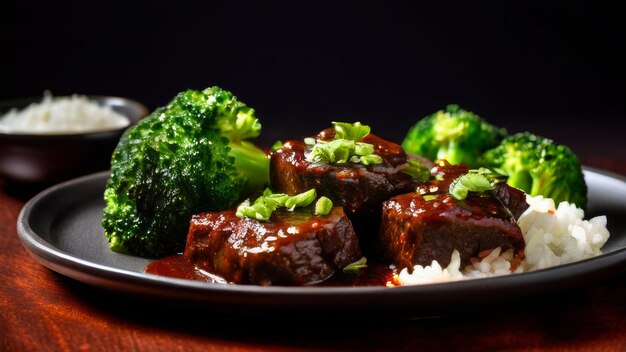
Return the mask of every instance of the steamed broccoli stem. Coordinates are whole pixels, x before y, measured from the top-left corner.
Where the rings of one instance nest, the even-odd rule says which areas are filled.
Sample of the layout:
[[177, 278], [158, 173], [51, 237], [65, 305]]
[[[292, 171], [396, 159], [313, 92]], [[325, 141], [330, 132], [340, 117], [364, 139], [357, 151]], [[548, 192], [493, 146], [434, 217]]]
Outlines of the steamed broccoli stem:
[[466, 153], [459, 148], [457, 142], [451, 139], [446, 146], [441, 146], [437, 153], [437, 159], [443, 160], [447, 160], [450, 164], [457, 164], [462, 162], [465, 158]]
[[507, 183], [513, 186], [526, 192], [529, 193], [533, 187], [538, 187], [539, 183], [535, 181], [528, 171], [524, 170], [514, 172], [509, 175], [508, 174]]
[[563, 187], [563, 185], [558, 184], [554, 183], [547, 185], [541, 186], [541, 182], [537, 182], [531, 190], [530, 195], [535, 196], [545, 194], [549, 194], [549, 197], [553, 199], [557, 207], [563, 201], [576, 204], [583, 209], [586, 204], [586, 200], [579, 196], [575, 193], [570, 193], [567, 187]]
[[533, 182], [528, 193], [532, 196], [542, 195], [553, 199], [556, 205], [564, 201], [578, 204], [579, 207], [582, 207], [581, 202], [576, 195], [576, 192], [572, 192], [568, 186], [574, 186], [564, 184], [548, 177], [549, 175], [542, 174], [533, 178]]
[[235, 166], [239, 173], [245, 176], [247, 180], [244, 190], [242, 193], [245, 194], [261, 189], [269, 184], [269, 159], [268, 155], [252, 143], [245, 141], [239, 141], [241, 142], [228, 144], [231, 149], [229, 154], [235, 158]]

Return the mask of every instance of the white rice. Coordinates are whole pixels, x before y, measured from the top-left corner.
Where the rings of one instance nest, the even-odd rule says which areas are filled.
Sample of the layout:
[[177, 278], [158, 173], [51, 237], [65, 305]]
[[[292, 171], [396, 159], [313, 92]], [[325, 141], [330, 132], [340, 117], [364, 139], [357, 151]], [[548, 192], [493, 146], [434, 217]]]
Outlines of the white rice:
[[129, 124], [129, 119], [107, 106], [101, 106], [82, 95], [73, 95], [69, 97], [59, 97], [53, 98], [51, 94], [46, 92], [43, 99], [40, 103], [34, 103], [22, 110], [13, 109], [4, 115], [0, 117], [0, 132], [9, 133], [56, 134], [101, 131], [122, 128]]
[[525, 253], [525, 259], [517, 266], [512, 250], [501, 253], [501, 249], [497, 248], [479, 261], [477, 260], [461, 270], [459, 252], [455, 250], [452, 254], [450, 263], [446, 268], [442, 268], [437, 261], [433, 261], [430, 266], [415, 266], [411, 272], [406, 268], [402, 269], [397, 276], [395, 282], [401, 285], [409, 285], [446, 282], [475, 278], [496, 276], [536, 270], [573, 262], [593, 257], [602, 254], [601, 249], [608, 239], [609, 235], [606, 216], [600, 216], [584, 221], [584, 211], [573, 204], [563, 202], [556, 208], [553, 200], [539, 196], [535, 197], [526, 196], [530, 206], [521, 216], [518, 221], [526, 242]]
[[519, 218], [518, 223], [524, 235], [526, 246], [525, 253], [526, 258], [523, 264], [528, 271], [569, 263], [593, 257], [602, 254], [601, 249], [608, 239], [609, 235], [606, 216], [600, 216], [584, 221], [584, 211], [573, 204], [562, 201], [556, 209], [553, 200], [539, 196], [526, 198], [531, 207]]

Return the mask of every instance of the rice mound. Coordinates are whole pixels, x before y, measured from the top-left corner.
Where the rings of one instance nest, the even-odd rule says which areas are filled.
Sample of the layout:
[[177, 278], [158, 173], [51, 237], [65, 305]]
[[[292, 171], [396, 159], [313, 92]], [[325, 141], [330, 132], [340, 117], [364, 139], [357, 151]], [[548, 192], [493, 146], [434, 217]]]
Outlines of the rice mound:
[[22, 110], [13, 109], [0, 117], [0, 132], [11, 133], [25, 133], [48, 134], [71, 133], [110, 130], [125, 127], [131, 122], [124, 116], [118, 113], [108, 106], [101, 106], [82, 95], [73, 95], [69, 97], [52, 97], [51, 93], [46, 92], [42, 101], [38, 103], [33, 103]]
[[557, 265], [565, 264], [590, 258], [602, 254], [601, 249], [608, 239], [609, 235], [606, 216], [600, 216], [584, 221], [584, 211], [573, 204], [562, 201], [556, 209], [553, 199], [538, 197], [527, 197], [527, 201], [530, 205], [529, 209], [521, 216], [518, 222], [524, 236], [526, 244], [525, 254], [526, 258], [523, 264], [528, 271], [546, 268]]
[[525, 259], [520, 263], [516, 263], [512, 249], [501, 253], [501, 249], [497, 248], [475, 260], [469, 265], [461, 270], [460, 256], [458, 251], [453, 251], [450, 264], [446, 268], [442, 268], [436, 260], [428, 266], [415, 265], [410, 273], [407, 267], [403, 269], [394, 278], [395, 284], [408, 285], [448, 282], [474, 278], [489, 277], [531, 271], [574, 262], [590, 258], [602, 254], [601, 249], [610, 236], [608, 229], [606, 216], [598, 216], [588, 220], [584, 220], [584, 211], [573, 204], [566, 202], [561, 202], [557, 209], [552, 199], [540, 196], [532, 197], [527, 195], [527, 201], [530, 206], [518, 219], [518, 223], [522, 231], [526, 243], [525, 252]]

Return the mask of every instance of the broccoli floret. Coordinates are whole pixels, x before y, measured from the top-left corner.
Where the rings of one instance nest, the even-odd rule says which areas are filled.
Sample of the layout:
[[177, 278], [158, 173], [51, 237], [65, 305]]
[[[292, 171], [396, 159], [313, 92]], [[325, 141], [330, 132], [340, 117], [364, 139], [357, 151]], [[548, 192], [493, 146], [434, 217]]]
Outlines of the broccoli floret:
[[457, 105], [448, 105], [445, 111], [441, 110], [418, 121], [409, 131], [402, 144], [405, 151], [417, 154], [432, 160], [444, 159], [453, 164], [465, 164], [471, 168], [475, 168], [479, 166], [477, 162], [481, 154], [486, 150], [497, 146], [506, 134], [505, 130], [492, 125], [473, 113], [462, 109]]
[[499, 146], [485, 152], [481, 161], [482, 165], [508, 177], [507, 184], [520, 189], [533, 196], [541, 195], [554, 200], [556, 204], [565, 201], [576, 204], [579, 208], [585, 208], [587, 199], [587, 188], [582, 171], [580, 162], [576, 155], [566, 146], [557, 144], [549, 139], [526, 132], [506, 137]]
[[223, 210], [232, 206], [236, 201], [248, 196], [251, 191], [261, 189], [269, 183], [269, 159], [263, 151], [247, 140], [259, 135], [261, 127], [252, 108], [248, 107], [229, 92], [214, 86], [201, 91], [188, 90], [177, 95], [166, 107], [160, 108], [128, 130], [122, 137], [112, 156], [110, 178], [107, 182], [104, 197], [106, 201], [102, 223], [112, 251], [127, 252], [146, 257], [157, 257], [175, 253], [183, 248], [191, 215], [199, 212]]

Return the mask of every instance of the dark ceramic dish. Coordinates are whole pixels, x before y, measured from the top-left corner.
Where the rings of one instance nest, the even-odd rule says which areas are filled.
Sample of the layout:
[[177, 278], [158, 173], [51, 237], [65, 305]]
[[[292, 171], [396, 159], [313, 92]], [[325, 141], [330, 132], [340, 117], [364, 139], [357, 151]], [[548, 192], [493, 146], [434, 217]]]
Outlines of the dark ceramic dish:
[[589, 188], [589, 200], [586, 218], [606, 214], [611, 237], [603, 249], [604, 254], [588, 260], [527, 273], [439, 284], [398, 287], [291, 287], [216, 284], [150, 275], [144, 272], [144, 268], [151, 260], [113, 252], [109, 249], [101, 224], [104, 202], [102, 196], [108, 173], [104, 172], [77, 179], [52, 187], [33, 198], [23, 208], [18, 219], [18, 233], [24, 245], [41, 264], [61, 274], [98, 287], [112, 290], [144, 300], [151, 298], [170, 304], [191, 306], [194, 311], [200, 308], [232, 314], [241, 313], [281, 314], [288, 316], [298, 313], [336, 314], [388, 315], [406, 317], [438, 314], [466, 309], [496, 302], [508, 302], [517, 297], [540, 296], [551, 291], [588, 284], [616, 274], [626, 268], [626, 179], [603, 171], [586, 169], [585, 175]]
[[[98, 132], [63, 134], [16, 134], [0, 132], [0, 178], [11, 183], [33, 187], [49, 185], [78, 176], [109, 169], [111, 155], [121, 136], [128, 126], [120, 129]], [[101, 105], [107, 106], [127, 117], [132, 125], [148, 114], [148, 109], [142, 104], [136, 101], [125, 98], [104, 96], [89, 96], [89, 98]], [[0, 102], [0, 116], [13, 108], [21, 109], [35, 102], [41, 101], [41, 97], [35, 97]]]

